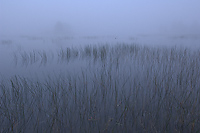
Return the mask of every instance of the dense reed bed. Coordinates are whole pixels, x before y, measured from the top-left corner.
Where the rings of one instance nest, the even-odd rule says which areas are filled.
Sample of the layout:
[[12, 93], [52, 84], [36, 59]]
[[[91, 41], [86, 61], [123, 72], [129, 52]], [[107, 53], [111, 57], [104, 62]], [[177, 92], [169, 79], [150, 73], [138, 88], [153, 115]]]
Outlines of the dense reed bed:
[[[24, 77], [18, 76], [11, 77], [9, 80], [2, 80], [0, 86], [0, 132], [199, 132], [200, 130], [200, 74], [200, 51], [183, 48], [174, 47], [170, 48], [120, 44], [115, 46], [104, 45], [98, 46], [87, 46], [80, 49], [66, 48], [57, 52], [57, 60], [68, 63], [72, 60], [84, 60], [88, 65], [82, 68], [80, 73], [72, 74], [74, 73], [64, 74], [60, 73], [53, 76], [47, 76], [45, 81], [34, 81]], [[43, 52], [39, 55], [33, 53], [22, 55], [22, 60], [34, 63], [34, 61], [43, 60], [48, 64], [48, 56]]]

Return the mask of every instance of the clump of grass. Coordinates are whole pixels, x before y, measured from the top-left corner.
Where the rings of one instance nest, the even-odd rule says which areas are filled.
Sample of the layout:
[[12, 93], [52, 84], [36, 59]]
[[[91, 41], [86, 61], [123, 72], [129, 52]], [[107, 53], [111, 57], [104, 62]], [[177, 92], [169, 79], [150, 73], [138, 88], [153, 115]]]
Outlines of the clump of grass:
[[45, 65], [49, 62], [51, 62], [54, 58], [54, 54], [52, 52], [40, 51], [34, 50], [30, 52], [23, 51], [18, 53], [16, 51], [13, 55], [13, 59], [15, 63], [16, 67], [17, 65], [26, 66], [35, 64], [39, 64], [41, 67], [41, 65]]
[[79, 54], [78, 50], [77, 50], [73, 48], [68, 48], [64, 49], [62, 47], [58, 53], [58, 61], [61, 62], [66, 62], [64, 61], [71, 62], [69, 61], [74, 60], [78, 58]]
[[4, 45], [8, 45], [12, 44], [12, 40], [1, 40], [1, 44]]

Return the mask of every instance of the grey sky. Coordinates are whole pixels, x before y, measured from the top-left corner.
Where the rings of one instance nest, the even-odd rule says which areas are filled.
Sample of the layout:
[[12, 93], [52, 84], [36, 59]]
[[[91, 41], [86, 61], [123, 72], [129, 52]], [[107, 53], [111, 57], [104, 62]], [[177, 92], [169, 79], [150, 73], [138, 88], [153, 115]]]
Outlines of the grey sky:
[[83, 1], [79, 0], [70, 1], [58, 0], [60, 1], [46, 0], [28, 0], [30, 1], [24, 0], [17, 1], [5, 0], [0, 0], [0, 34], [16, 35], [27, 34], [36, 34], [51, 33], [53, 29], [57, 22], [62, 22], [67, 27], [69, 35], [122, 35], [149, 34], [195, 34], [200, 33], [200, 0], [138, 0], [87, 0]]

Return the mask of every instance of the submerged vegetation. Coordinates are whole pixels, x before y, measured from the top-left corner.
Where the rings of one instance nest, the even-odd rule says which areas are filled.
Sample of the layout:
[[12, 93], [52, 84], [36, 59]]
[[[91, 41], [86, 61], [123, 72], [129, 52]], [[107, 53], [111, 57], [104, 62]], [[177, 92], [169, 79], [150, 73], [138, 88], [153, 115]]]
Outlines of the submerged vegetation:
[[34, 51], [29, 53], [25, 52], [15, 54], [14, 58], [16, 62], [21, 62], [26, 65], [36, 63], [48, 65], [48, 61], [56, 59], [58, 64], [59, 62], [84, 61], [87, 65], [81, 69], [80, 73], [59, 74], [52, 76], [48, 76], [45, 81], [33, 81], [28, 78], [17, 76], [12, 77], [8, 80], [2, 80], [0, 86], [0, 132], [26, 132], [30, 131], [35, 132], [200, 132], [200, 74], [200, 50], [192, 50], [188, 48], [180, 48], [176, 47], [168, 48], [142, 46], [121, 44], [113, 46], [106, 45], [94, 46], [87, 46], [81, 49], [69, 48], [63, 48], [54, 53], [50, 54], [44, 51]]

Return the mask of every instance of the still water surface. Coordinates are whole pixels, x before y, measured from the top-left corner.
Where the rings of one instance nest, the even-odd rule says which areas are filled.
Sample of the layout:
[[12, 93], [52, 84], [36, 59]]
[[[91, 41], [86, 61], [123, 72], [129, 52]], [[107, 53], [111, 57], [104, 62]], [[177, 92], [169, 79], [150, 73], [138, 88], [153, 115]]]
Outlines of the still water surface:
[[100, 36], [98, 37], [94, 36], [74, 37], [60, 36], [54, 37], [46, 36], [40, 37], [42, 36], [1, 36], [0, 39], [0, 78], [5, 79], [17, 75], [24, 77], [35, 77], [39, 78], [39, 79], [45, 75], [63, 73], [61, 74], [69, 73], [73, 73], [75, 74], [80, 73], [83, 68], [90, 68], [92, 63], [94, 66], [94, 61], [86, 56], [81, 58], [79, 54], [78, 58], [74, 55], [74, 58], [70, 58], [70, 60], [65, 59], [65, 62], [62, 58], [61, 51], [65, 51], [67, 47], [68, 48], [74, 49], [76, 55], [76, 51], [80, 52], [81, 48], [84, 52], [85, 46], [90, 46], [90, 47], [102, 45], [130, 44], [133, 44], [152, 47], [175, 47], [173, 46], [182, 47], [189, 47], [193, 49], [199, 49], [200, 45], [200, 36], [198, 35], [165, 36], [159, 35], [136, 35], [138, 36], [128, 37], [106, 36]]

